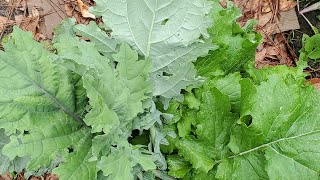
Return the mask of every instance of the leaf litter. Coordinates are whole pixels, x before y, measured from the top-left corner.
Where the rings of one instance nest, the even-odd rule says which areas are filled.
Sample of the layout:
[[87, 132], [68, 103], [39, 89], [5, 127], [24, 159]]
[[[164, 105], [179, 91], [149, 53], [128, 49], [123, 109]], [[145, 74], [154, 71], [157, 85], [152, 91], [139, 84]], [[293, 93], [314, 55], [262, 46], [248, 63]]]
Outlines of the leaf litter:
[[[255, 30], [263, 35], [264, 39], [263, 43], [259, 45], [257, 49], [256, 56], [256, 67], [261, 68], [266, 66], [285, 65], [290, 66], [294, 66], [296, 60], [297, 62], [297, 57], [290, 47], [288, 49], [288, 43], [283, 33], [280, 29], [280, 25], [281, 13], [288, 12], [286, 11], [294, 10], [296, 3], [290, 0], [238, 0], [234, 0], [235, 4], [236, 4], [241, 8], [243, 16], [237, 21], [243, 26], [247, 23], [248, 20], [253, 19], [259, 20], [257, 26], [256, 24]], [[294, 24], [294, 20], [290, 23]], [[298, 27], [293, 27], [291, 28], [295, 29]], [[290, 16], [294, 16], [294, 14]]]

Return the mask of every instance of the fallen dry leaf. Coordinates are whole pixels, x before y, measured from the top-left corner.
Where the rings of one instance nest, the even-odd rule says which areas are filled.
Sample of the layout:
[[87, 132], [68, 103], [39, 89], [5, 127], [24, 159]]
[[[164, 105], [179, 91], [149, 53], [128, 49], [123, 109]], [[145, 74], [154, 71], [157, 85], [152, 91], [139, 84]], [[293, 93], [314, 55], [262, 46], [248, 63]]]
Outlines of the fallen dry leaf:
[[11, 173], [8, 173], [2, 176], [0, 174], [0, 180], [11, 180], [12, 178], [10, 174]]
[[237, 20], [242, 27], [251, 19], [257, 19], [259, 23], [255, 26], [255, 30], [262, 34], [264, 38], [264, 42], [257, 48], [255, 62], [256, 60], [256, 67], [259, 68], [266, 66], [273, 66], [283, 64], [290, 66], [294, 65], [291, 57], [288, 53], [286, 42], [282, 34], [274, 34], [279, 31], [280, 13], [293, 9], [296, 5], [296, 3], [290, 0], [279, 0], [275, 1], [267, 0], [233, 0], [235, 4], [239, 6], [242, 11], [243, 16]]
[[40, 14], [37, 8], [36, 7], [32, 7], [32, 17], [38, 17], [39, 19], [40, 15]]
[[19, 15], [15, 16], [15, 22], [17, 26], [18, 26], [25, 31], [31, 31], [35, 37], [36, 34], [38, 34], [39, 24], [39, 17], [35, 17], [29, 16], [31, 17], [25, 17], [22, 15]]
[[21, 6], [19, 9], [19, 10], [24, 11], [26, 11], [27, 7], [27, 3], [26, 0], [23, 0], [20, 2]]
[[37, 30], [39, 23], [39, 19], [36, 17], [26, 17], [22, 19], [21, 22], [20, 26], [19, 27], [25, 31], [31, 31], [33, 34], [34, 36], [37, 32]]
[[25, 18], [25, 16], [21, 15], [16, 15], [15, 18], [16, 25], [20, 27], [20, 26]]
[[10, 20], [7, 19], [9, 18], [2, 16], [0, 16], [0, 32], [3, 31], [3, 30], [7, 25], [11, 25], [15, 22], [14, 21]]
[[314, 86], [319, 92], [320, 90], [320, 78], [312, 78], [307, 81], [308, 82]]
[[95, 19], [95, 15], [94, 15], [88, 11], [89, 7], [82, 2], [82, 0], [77, 0], [80, 10], [81, 13], [83, 17], [88, 18], [90, 18]]
[[279, 5], [280, 3], [280, 9], [279, 7], [280, 11], [287, 11], [295, 7], [297, 4], [296, 2], [289, 0], [280, 0], [280, 1]]
[[36, 177], [33, 176], [29, 179], [32, 180], [40, 180]]
[[87, 18], [83, 17], [82, 12], [81, 14], [79, 6], [76, 0], [65, 0], [65, 4], [64, 5], [66, 14], [68, 17], [72, 17], [76, 19], [78, 23], [84, 24], [86, 24], [84, 25], [89, 24], [89, 23], [91, 19], [92, 18]]
[[46, 176], [45, 180], [58, 180], [58, 176], [54, 174], [50, 174]]
[[29, 17], [25, 17], [22, 15], [15, 16], [15, 19], [16, 23], [22, 30], [27, 31], [31, 31], [34, 37], [34, 39], [38, 41], [46, 39], [46, 37], [41, 33], [40, 32], [40, 25], [39, 27], [40, 19], [40, 14], [36, 7], [32, 7], [31, 15]]

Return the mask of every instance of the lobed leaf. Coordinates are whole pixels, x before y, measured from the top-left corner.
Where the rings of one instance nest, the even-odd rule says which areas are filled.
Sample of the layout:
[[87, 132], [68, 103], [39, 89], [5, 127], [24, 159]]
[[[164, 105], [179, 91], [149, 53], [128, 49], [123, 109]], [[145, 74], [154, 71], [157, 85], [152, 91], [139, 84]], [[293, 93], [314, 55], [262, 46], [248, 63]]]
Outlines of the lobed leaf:
[[111, 36], [118, 41], [127, 43], [139, 52], [139, 54], [146, 58], [150, 58], [152, 62], [152, 70], [151, 77], [155, 85], [153, 95], [161, 95], [167, 98], [180, 96], [180, 91], [190, 85], [195, 83], [196, 72], [192, 63], [199, 57], [207, 54], [208, 50], [215, 48], [211, 43], [203, 42], [199, 37], [209, 38], [208, 34], [206, 30], [211, 24], [210, 19], [206, 16], [209, 12], [211, 8], [211, 2], [204, 0], [184, 1], [180, 0], [168, 1], [170, 0], [160, 1], [153, 0], [143, 1], [97, 0], [96, 5], [91, 11], [97, 16], [101, 16], [106, 23], [105, 27], [110, 27], [112, 30]]

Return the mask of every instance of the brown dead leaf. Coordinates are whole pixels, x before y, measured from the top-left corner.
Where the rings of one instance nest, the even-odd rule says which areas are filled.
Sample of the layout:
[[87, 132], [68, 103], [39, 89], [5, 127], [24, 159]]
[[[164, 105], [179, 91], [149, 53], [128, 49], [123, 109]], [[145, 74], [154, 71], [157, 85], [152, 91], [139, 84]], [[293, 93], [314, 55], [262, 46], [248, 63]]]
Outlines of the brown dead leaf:
[[278, 51], [279, 52], [277, 56], [280, 62], [280, 64], [284, 64], [288, 66], [292, 66], [293, 65], [293, 61], [289, 56], [289, 54], [287, 50], [285, 42], [286, 40], [282, 34], [280, 33], [275, 35], [274, 40], [276, 48]]
[[264, 34], [270, 35], [274, 33], [278, 27], [277, 24], [279, 20], [280, 14], [282, 12], [287, 11], [293, 9], [296, 5], [296, 3], [290, 0], [278, 0], [280, 4], [277, 4], [277, 1], [263, 0], [232, 0], [241, 8], [243, 16], [238, 20], [238, 21], [241, 26], [244, 26], [248, 20], [253, 19], [257, 19], [259, 23], [257, 27], [257, 31], [261, 33], [260, 29], [264, 30]]
[[256, 63], [256, 67], [259, 68], [263, 67], [268, 66], [282, 65], [293, 66], [293, 60], [290, 56], [286, 47], [286, 45], [285, 40], [283, 35], [279, 33], [280, 34], [276, 34], [273, 38], [269, 36], [264, 36], [266, 37], [264, 43], [260, 45], [256, 52], [256, 57], [255, 59]]
[[237, 20], [242, 27], [247, 23], [248, 20], [253, 19], [258, 20], [258, 25], [255, 26], [255, 30], [262, 34], [264, 38], [264, 42], [257, 49], [255, 58], [256, 62], [256, 67], [259, 68], [266, 66], [273, 66], [281, 64], [284, 64], [289, 66], [293, 66], [293, 61], [287, 50], [286, 42], [283, 38], [283, 34], [274, 34], [280, 29], [279, 24], [281, 18], [280, 13], [293, 9], [296, 5], [296, 3], [290, 0], [279, 0], [275, 1], [271, 0], [233, 0], [234, 3], [239, 6], [242, 11], [243, 16]]
[[24, 180], [25, 178], [24, 179], [24, 175], [25, 174], [22, 173], [18, 174], [18, 175], [16, 179], [19, 180]]
[[260, 27], [264, 27], [269, 23], [270, 23], [271, 20], [273, 15], [272, 12], [267, 12], [269, 13], [265, 13], [259, 17], [259, 25]]
[[77, 0], [80, 10], [81, 13], [83, 17], [88, 18], [90, 18], [95, 19], [95, 15], [94, 15], [88, 11], [89, 7], [82, 2], [82, 0]]
[[0, 174], [0, 180], [11, 180], [12, 178], [10, 174], [11, 173], [8, 173], [2, 176]]
[[39, 23], [39, 22], [38, 18], [30, 17], [22, 19], [22, 21], [19, 27], [23, 30], [26, 31], [31, 31], [33, 34], [34, 35], [36, 34]]
[[261, 68], [267, 65], [266, 64], [264, 61], [265, 57], [266, 57], [267, 49], [263, 48], [265, 49], [260, 50], [262, 51], [257, 51], [255, 56], [256, 68]]
[[22, 23], [25, 18], [25, 16], [21, 15], [16, 15], [15, 18], [16, 25], [20, 27]]
[[312, 78], [307, 81], [308, 82], [314, 86], [319, 92], [320, 90], [320, 78]]
[[39, 41], [45, 39], [46, 39], [44, 35], [40, 33], [40, 24], [39, 26], [40, 20], [40, 14], [36, 7], [32, 7], [32, 15], [28, 16], [30, 17], [25, 17], [21, 15], [15, 16], [15, 19], [16, 23], [22, 30], [27, 31], [31, 31], [33, 35], [35, 40]]
[[65, 11], [67, 15], [67, 16], [72, 17], [73, 16], [73, 12], [74, 10], [71, 4], [65, 3]]
[[287, 11], [295, 7], [297, 4], [296, 2], [289, 0], [280, 0], [280, 8], [279, 6], [280, 11]]
[[39, 19], [40, 15], [40, 14], [37, 8], [36, 7], [32, 7], [32, 11], [31, 11], [32, 13], [32, 17], [38, 17]]
[[29, 179], [32, 180], [40, 180], [36, 177], [33, 176]]
[[21, 6], [19, 9], [19, 10], [24, 11], [26, 11], [27, 7], [27, 3], [26, 0], [23, 0], [20, 2]]
[[225, 0], [221, 0], [220, 3], [221, 6], [225, 8], [227, 7], [227, 1]]
[[53, 174], [50, 174], [46, 176], [45, 180], [59, 180], [57, 175]]
[[2, 16], [0, 16], [0, 32], [3, 31], [4, 28], [9, 25], [13, 25], [14, 23], [14, 21], [10, 20], [6, 17]]
[[89, 24], [89, 23], [91, 19], [92, 18], [87, 18], [83, 17], [82, 12], [81, 14], [80, 9], [78, 3], [75, 1], [69, 0], [65, 0], [65, 10], [66, 14], [68, 17], [72, 17], [76, 19], [78, 23], [84, 24], [86, 24], [84, 25]]

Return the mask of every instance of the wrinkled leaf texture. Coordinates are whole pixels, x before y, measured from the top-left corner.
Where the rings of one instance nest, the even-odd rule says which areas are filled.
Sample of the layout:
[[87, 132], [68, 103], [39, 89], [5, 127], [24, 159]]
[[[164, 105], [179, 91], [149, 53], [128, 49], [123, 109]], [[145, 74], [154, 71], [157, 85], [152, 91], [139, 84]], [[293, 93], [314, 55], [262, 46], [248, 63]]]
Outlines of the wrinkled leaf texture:
[[[151, 85], [147, 79], [150, 67], [148, 60], [139, 60], [136, 52], [127, 45], [121, 45], [118, 53], [112, 56], [117, 62], [117, 68], [113, 69], [108, 59], [100, 54], [96, 48], [95, 44], [86, 42], [77, 38], [72, 31], [67, 29], [62, 25], [57, 29], [61, 34], [60, 38], [55, 39], [58, 55], [52, 54], [41, 45], [33, 40], [31, 33], [26, 33], [16, 27], [9, 41], [4, 45], [5, 51], [0, 53], [2, 85], [0, 89], [1, 97], [1, 126], [5, 131], [0, 135], [4, 138], [1, 157], [8, 158], [12, 163], [16, 163], [19, 157], [27, 157], [28, 161], [25, 171], [34, 173], [43, 167], [50, 167], [59, 157], [63, 159], [63, 163], [52, 172], [59, 174], [61, 179], [96, 179], [98, 170], [105, 170], [96, 164], [112, 155], [111, 146], [116, 146], [115, 151], [119, 151], [118, 148], [133, 153], [129, 161], [119, 161], [119, 165], [125, 163], [131, 169], [141, 163], [141, 170], [155, 169], [153, 153], [142, 155], [141, 149], [128, 144], [127, 140], [133, 129], [133, 121], [144, 109], [142, 102], [151, 96]], [[73, 60], [81, 53], [89, 49], [89, 53], [85, 57], [95, 62], [88, 62], [81, 58]], [[119, 178], [120, 174], [112, 171], [104, 174]], [[65, 52], [61, 44], [67, 44], [73, 42]], [[95, 135], [91, 133], [103, 133], [103, 135]], [[11, 169], [5, 164], [6, 171]], [[76, 51], [82, 47], [84, 51]], [[83, 117], [85, 111], [90, 111]], [[8, 140], [7, 136], [10, 136], [10, 143]], [[75, 54], [70, 57], [70, 52]], [[61, 63], [66, 67], [56, 64]]]
[[[212, 7], [211, 1], [203, 0], [194, 0], [190, 1], [178, 0], [164, 0], [160, 1], [154, 0], [143, 1], [135, 0], [96, 0], [96, 5], [91, 10], [97, 17], [102, 16], [106, 28], [111, 28], [112, 31], [111, 36], [118, 41], [127, 43], [139, 52], [139, 54], [146, 58], [150, 58], [152, 62], [152, 70], [151, 77], [154, 83], [154, 88], [153, 95], [160, 95], [166, 98], [180, 97], [181, 90], [196, 82], [196, 71], [192, 63], [199, 57], [207, 55], [208, 50], [217, 48], [206, 38], [210, 38], [206, 30], [212, 25], [210, 18], [207, 15]], [[206, 40], [204, 41], [199, 38], [201, 36]]]

